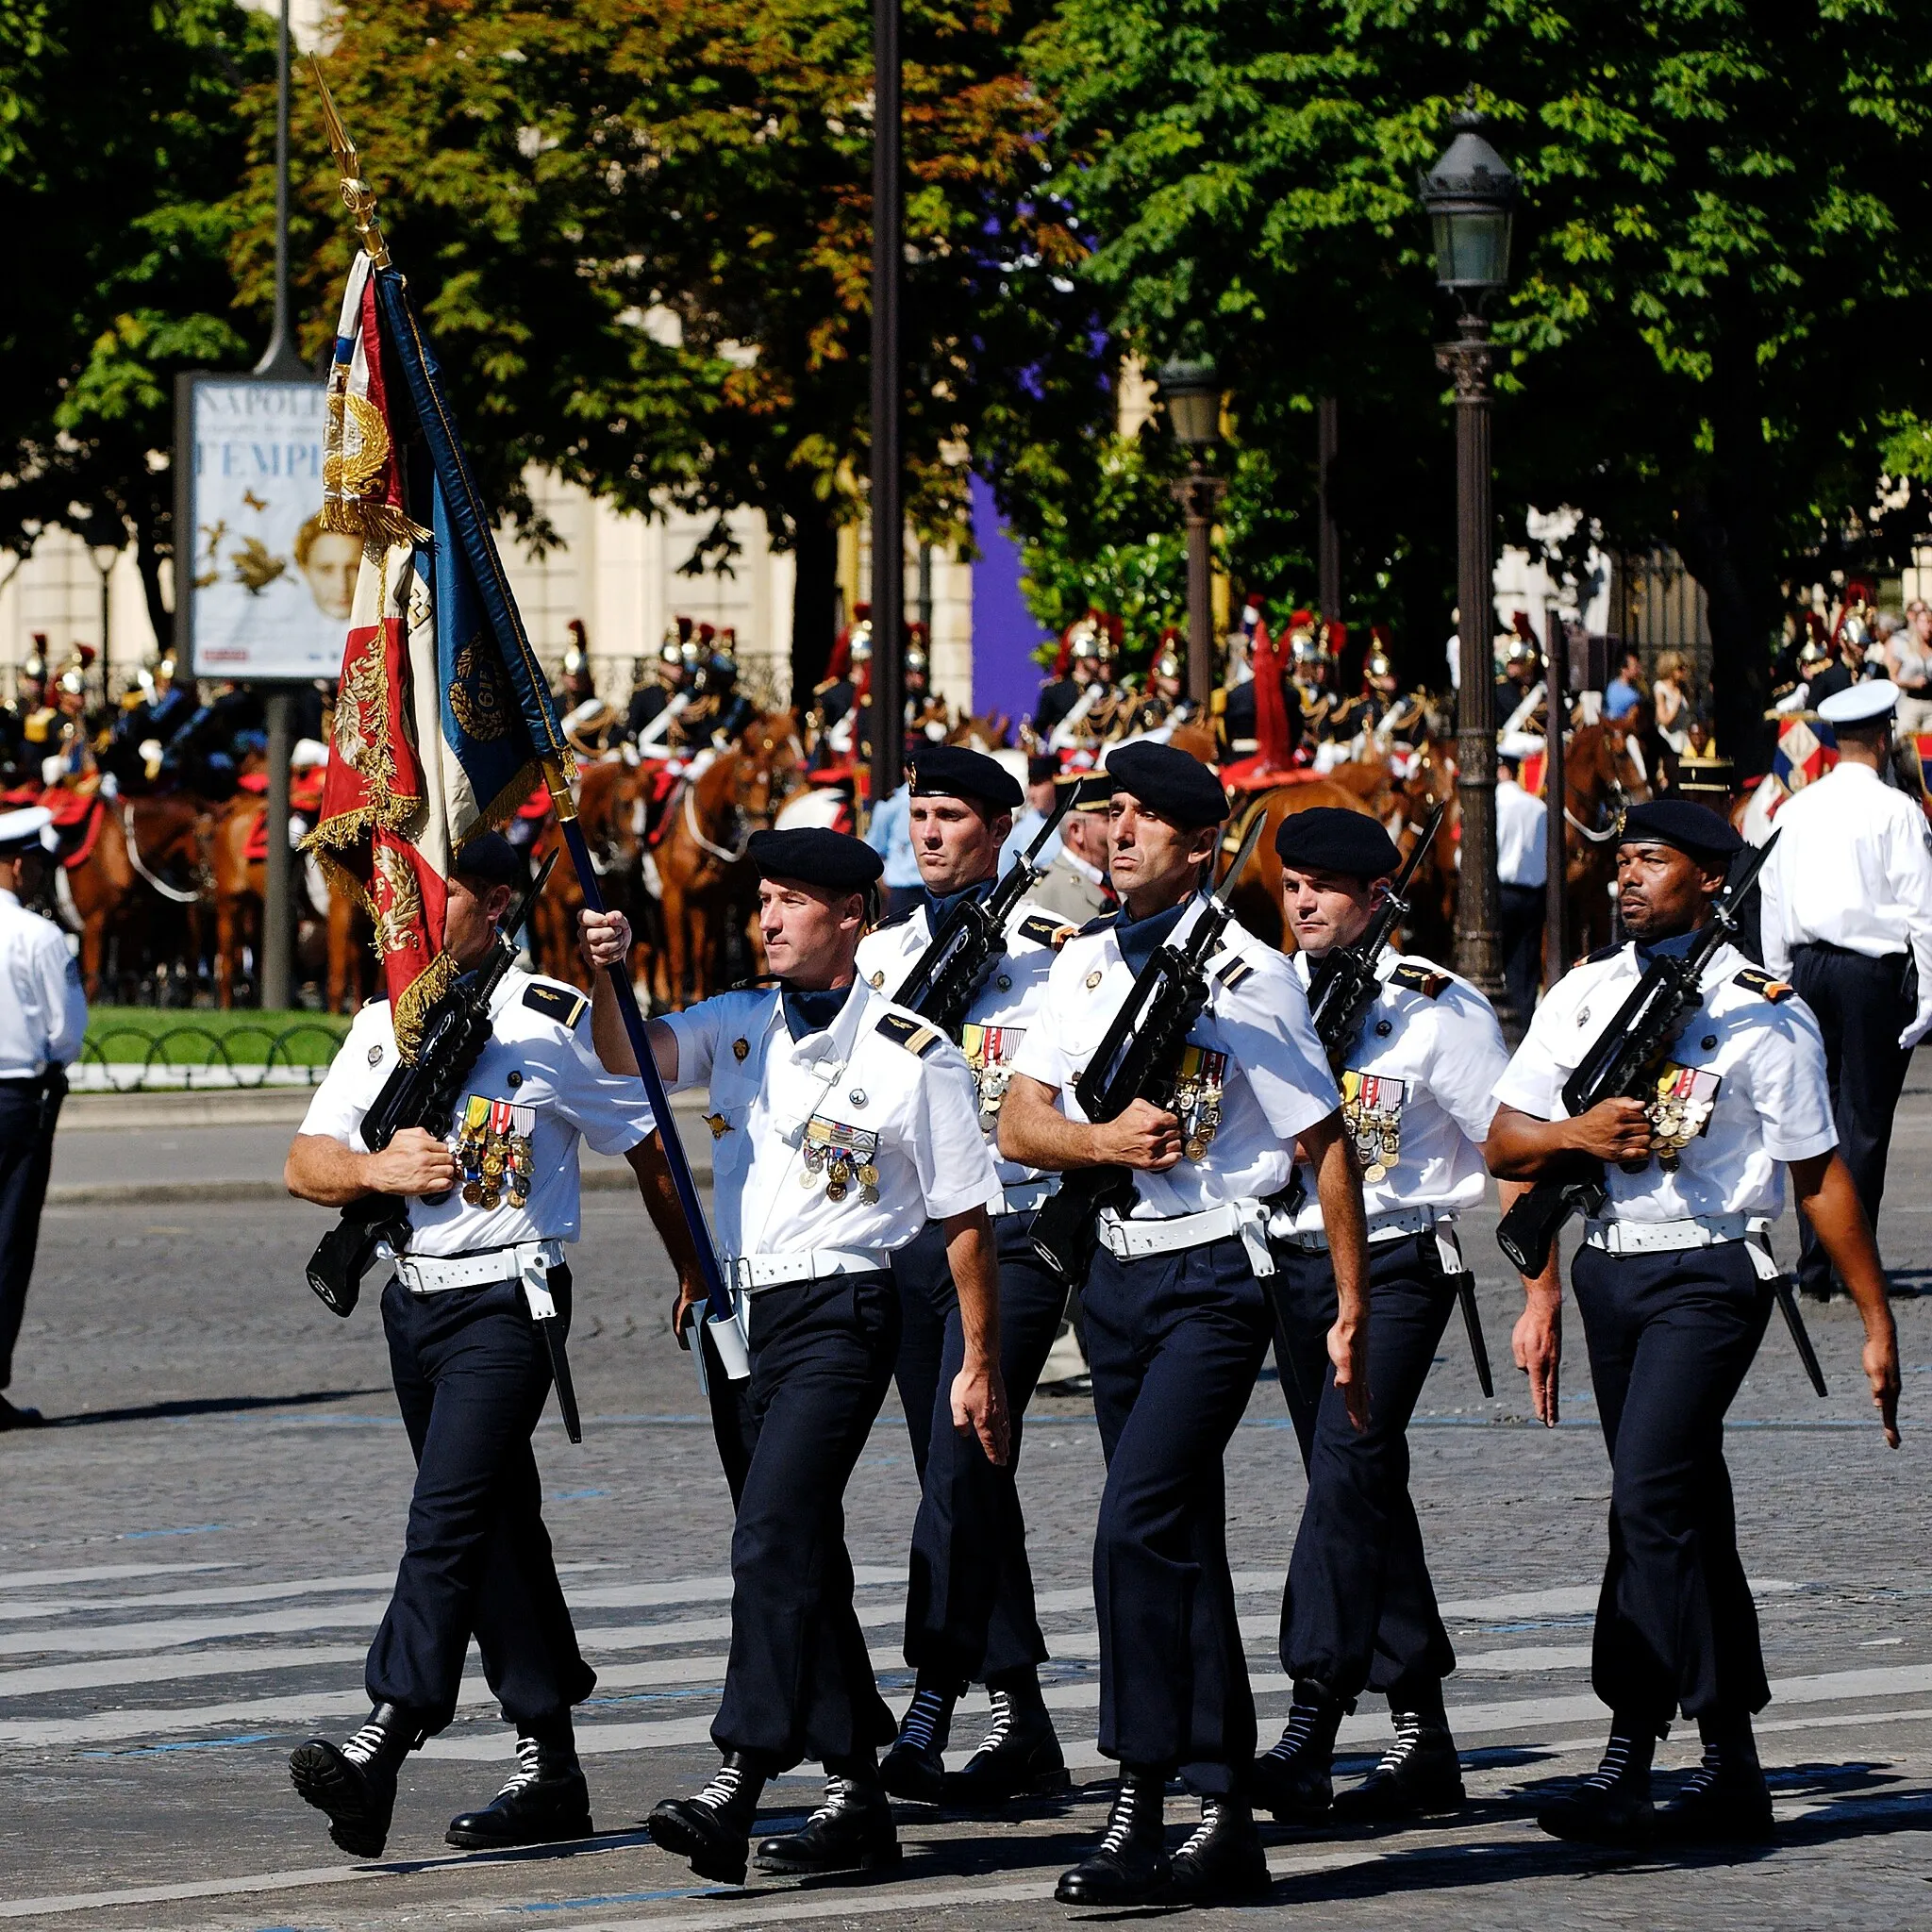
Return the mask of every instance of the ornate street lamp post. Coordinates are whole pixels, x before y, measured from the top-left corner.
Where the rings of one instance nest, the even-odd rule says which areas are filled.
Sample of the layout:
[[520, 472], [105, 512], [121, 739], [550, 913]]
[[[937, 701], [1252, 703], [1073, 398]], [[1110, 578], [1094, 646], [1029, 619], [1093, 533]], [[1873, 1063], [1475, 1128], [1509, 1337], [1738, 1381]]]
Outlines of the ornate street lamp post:
[[1227, 486], [1224, 479], [1208, 472], [1206, 458], [1220, 440], [1221, 385], [1213, 361], [1168, 361], [1157, 375], [1174, 436], [1189, 450], [1190, 474], [1172, 486], [1185, 516], [1188, 558], [1188, 696], [1206, 716], [1217, 671], [1213, 634], [1210, 537], [1218, 507]]
[[1492, 998], [1502, 993], [1495, 808], [1496, 753], [1492, 654], [1494, 536], [1491, 512], [1491, 425], [1492, 345], [1483, 309], [1485, 298], [1507, 285], [1512, 215], [1521, 184], [1481, 132], [1485, 118], [1471, 108], [1454, 117], [1454, 141], [1421, 179], [1421, 197], [1431, 221], [1438, 283], [1460, 303], [1457, 340], [1435, 347], [1437, 366], [1453, 379], [1456, 397], [1458, 626], [1460, 672], [1457, 755], [1461, 827], [1455, 965]]

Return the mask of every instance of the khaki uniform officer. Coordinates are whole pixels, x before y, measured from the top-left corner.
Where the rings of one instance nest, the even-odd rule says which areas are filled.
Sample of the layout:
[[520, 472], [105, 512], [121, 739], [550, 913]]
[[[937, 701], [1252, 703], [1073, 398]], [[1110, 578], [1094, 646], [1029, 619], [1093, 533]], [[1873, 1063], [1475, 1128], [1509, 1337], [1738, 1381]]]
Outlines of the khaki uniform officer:
[[[1722, 1423], [1763, 1337], [1773, 1300], [1769, 1227], [1781, 1212], [1787, 1169], [1800, 1206], [1857, 1302], [1865, 1324], [1864, 1366], [1889, 1438], [1894, 1443], [1899, 1363], [1882, 1268], [1851, 1177], [1837, 1152], [1820, 1030], [1803, 1001], [1725, 945], [1704, 967], [1704, 999], [1673, 1043], [1653, 1101], [1607, 1099], [1574, 1120], [1564, 1112], [1562, 1087], [1614, 1019], [1655, 954], [1684, 947], [1707, 916], [1741, 841], [1724, 820], [1698, 804], [1664, 799], [1630, 808], [1616, 855], [1621, 915], [1631, 941], [1591, 957], [1549, 990], [1501, 1083], [1487, 1152], [1492, 1171], [1512, 1180], [1577, 1179], [1600, 1163], [1608, 1196], [1600, 1219], [1590, 1221], [1572, 1269], [1612, 1474], [1608, 1556], [1594, 1631], [1593, 1689], [1613, 1713], [1609, 1744], [1598, 1773], [1539, 1815], [1553, 1836], [1626, 1846], [1660, 1833], [1683, 1843], [1769, 1836], [1773, 1816], [1750, 1721], [1770, 1698], [1752, 1596], [1739, 1552]], [[1659, 1817], [1649, 1798], [1653, 1747], [1679, 1709], [1698, 1723], [1705, 1764]]]
[[[711, 1732], [724, 1763], [700, 1793], [659, 1803], [647, 1821], [654, 1839], [708, 1878], [742, 1881], [758, 1796], [767, 1778], [812, 1757], [827, 1769], [826, 1803], [800, 1831], [758, 1845], [759, 1870], [816, 1875], [895, 1864], [900, 1855], [875, 1755], [897, 1728], [878, 1693], [853, 1604], [853, 1575], [843, 1535], [842, 1494], [883, 1402], [899, 1352], [900, 1301], [888, 1258], [934, 1220], [942, 1224], [962, 1322], [962, 1361], [951, 1387], [951, 1425], [975, 1432], [990, 1461], [1005, 1461], [1008, 1430], [999, 1367], [998, 1290], [989, 1210], [1002, 1206], [1002, 1188], [984, 1141], [973, 1073], [952, 1041], [857, 978], [854, 958], [881, 860], [862, 841], [817, 828], [755, 833], [748, 852], [760, 875], [760, 927], [777, 987], [722, 994], [650, 1024], [650, 1041], [667, 1086], [709, 1088], [716, 1240], [750, 1348], [749, 1453], [732, 1540], [732, 1638], [724, 1698]], [[597, 1041], [613, 1072], [634, 1066], [605, 974], [598, 974]], [[600, 966], [625, 958], [630, 933], [619, 915], [584, 916], [587, 956]], [[683, 1225], [663, 1203], [658, 1224], [676, 1253]]]
[[[1281, 955], [1230, 923], [1204, 969], [1210, 991], [1181, 1053], [1174, 1112], [1139, 1098], [1113, 1122], [1088, 1123], [1075, 1086], [1155, 949], [1170, 939], [1179, 945], [1208, 908], [1201, 896], [1228, 804], [1210, 770], [1171, 745], [1122, 745], [1109, 758], [1112, 875], [1124, 902], [1121, 917], [1090, 926], [1059, 951], [1040, 1013], [1023, 1044], [1002, 1111], [1000, 1147], [1008, 1158], [1048, 1170], [1123, 1165], [1135, 1170], [1132, 1208], [1100, 1215], [1099, 1243], [1082, 1291], [1096, 1415], [1108, 1465], [1095, 1541], [1094, 1576], [1101, 1652], [1101, 1750], [1123, 1767], [1111, 1819], [1093, 1855], [1062, 1876], [1056, 1895], [1068, 1904], [1139, 1905], [1168, 1897], [1195, 1902], [1253, 1896], [1268, 1888], [1267, 1865], [1247, 1803], [1257, 1725], [1225, 1548], [1223, 1460], [1270, 1341], [1268, 1204], [1290, 1187], [1297, 1139], [1310, 1156], [1334, 1247], [1340, 1309], [1328, 1341], [1339, 1384], [1361, 1396], [1364, 1261], [1359, 1185], [1341, 1129], [1336, 1085], [1312, 1030], [1303, 990]], [[1162, 1823], [1164, 1784], [1178, 1771], [1201, 1796], [1202, 1822], [1169, 1865]]]

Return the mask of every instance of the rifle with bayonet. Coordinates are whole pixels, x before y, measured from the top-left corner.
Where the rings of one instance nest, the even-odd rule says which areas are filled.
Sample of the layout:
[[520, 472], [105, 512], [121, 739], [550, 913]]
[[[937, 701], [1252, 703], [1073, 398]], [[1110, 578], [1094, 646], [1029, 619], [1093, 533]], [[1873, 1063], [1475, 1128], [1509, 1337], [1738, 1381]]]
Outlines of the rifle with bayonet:
[[908, 976], [892, 995], [895, 1003], [920, 1014], [957, 1041], [969, 1008], [992, 963], [1005, 951], [1007, 921], [1046, 871], [1039, 858], [1073, 804], [1075, 788], [1069, 785], [1036, 839], [984, 897], [966, 895], [950, 910]]
[[[1563, 1086], [1562, 1098], [1568, 1116], [1576, 1119], [1605, 1101], [1618, 1098], [1656, 1099], [1658, 1071], [1684, 1025], [1704, 1003], [1703, 973], [1717, 950], [1736, 938], [1741, 907], [1781, 834], [1774, 831], [1769, 840], [1740, 859], [1683, 955], [1658, 954]], [[1589, 1171], [1566, 1179], [1542, 1179], [1522, 1194], [1498, 1224], [1497, 1240], [1513, 1265], [1532, 1279], [1545, 1269], [1557, 1231], [1573, 1214], [1600, 1215], [1609, 1198], [1600, 1162], [1589, 1162]], [[1809, 1379], [1820, 1397], [1826, 1393], [1823, 1374], [1787, 1276], [1774, 1281], [1774, 1291]], [[1625, 1172], [1641, 1173], [1649, 1162], [1625, 1163]]]
[[[492, 1034], [491, 1000], [518, 955], [518, 934], [543, 889], [558, 856], [554, 851], [500, 922], [487, 959], [458, 978], [431, 1006], [424, 1020], [420, 1047], [413, 1060], [398, 1059], [360, 1125], [360, 1135], [368, 1152], [381, 1152], [406, 1128], [420, 1127], [440, 1139], [448, 1137], [464, 1086]], [[309, 1287], [332, 1312], [346, 1319], [358, 1304], [361, 1283], [384, 1242], [396, 1254], [405, 1250], [410, 1229], [406, 1197], [373, 1191], [343, 1207], [339, 1223], [323, 1237], [306, 1268]], [[568, 1363], [553, 1320], [541, 1319], [558, 1386], [559, 1406], [573, 1442], [582, 1440]], [[447, 1198], [446, 1191], [424, 1199], [433, 1207]]]
[[[1232, 862], [1183, 942], [1161, 944], [1141, 972], [1074, 1090], [1084, 1116], [1095, 1124], [1114, 1120], [1138, 1098], [1171, 1110], [1188, 1033], [1207, 1003], [1209, 989], [1205, 970], [1233, 918], [1230, 900], [1263, 830], [1266, 814], [1257, 811]], [[1097, 1219], [1103, 1208], [1125, 1207], [1133, 1195], [1134, 1170], [1108, 1164], [1070, 1171], [1040, 1210], [1031, 1232], [1032, 1244], [1048, 1270], [1069, 1283], [1084, 1280], [1097, 1241]]]
[[[1310, 1020], [1339, 1078], [1358, 1041], [1363, 1024], [1384, 988], [1377, 970], [1384, 948], [1396, 941], [1409, 911], [1408, 888], [1437, 836], [1447, 809], [1441, 803], [1432, 811], [1402, 868], [1385, 891], [1369, 925], [1354, 943], [1332, 951], [1311, 970]], [[1454, 1286], [1465, 1324], [1479, 1386], [1486, 1399], [1494, 1396], [1492, 1372], [1477, 1306], [1474, 1273], [1464, 1269], [1444, 1277]]]

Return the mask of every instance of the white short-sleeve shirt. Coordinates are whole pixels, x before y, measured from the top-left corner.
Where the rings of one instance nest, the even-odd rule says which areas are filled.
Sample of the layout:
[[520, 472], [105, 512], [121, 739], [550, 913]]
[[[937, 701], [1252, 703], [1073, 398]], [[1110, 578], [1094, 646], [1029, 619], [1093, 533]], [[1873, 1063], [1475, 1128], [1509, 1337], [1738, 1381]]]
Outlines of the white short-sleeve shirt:
[[[959, 1044], [976, 1083], [982, 1126], [1003, 1185], [1023, 1185], [1040, 1178], [1038, 1171], [1001, 1158], [996, 1145], [997, 1113], [1026, 1033], [1043, 999], [1055, 954], [1076, 928], [1037, 905], [1023, 901], [1005, 923], [1006, 947], [983, 979], [969, 1007]], [[861, 940], [857, 958], [858, 973], [875, 991], [893, 998], [923, 957], [933, 937], [928, 905], [923, 902], [910, 913], [877, 926]]]
[[[1826, 1153], [1837, 1144], [1823, 1042], [1814, 1018], [1805, 1003], [1727, 944], [1705, 967], [1703, 1004], [1683, 1026], [1659, 1075], [1651, 1115], [1676, 1165], [1666, 1169], [1655, 1157], [1635, 1175], [1607, 1166], [1608, 1217], [1639, 1223], [1741, 1212], [1774, 1217], [1783, 1210], [1785, 1163]], [[1641, 976], [1634, 943], [1582, 962], [1549, 991], [1495, 1091], [1494, 1099], [1542, 1121], [1567, 1117], [1561, 1088], [1617, 1014]]]
[[65, 934], [52, 921], [23, 908], [15, 894], [0, 890], [0, 1078], [19, 1080], [36, 1077], [73, 1061], [82, 1047], [88, 1015], [79, 965], [70, 949]]
[[927, 1221], [1003, 1205], [1003, 1191], [982, 1135], [974, 1078], [960, 1052], [943, 1034], [874, 991], [861, 979], [829, 1027], [791, 1040], [778, 989], [724, 993], [663, 1018], [678, 1041], [676, 1088], [709, 1087], [715, 1229], [721, 1254], [728, 1257], [842, 1250], [889, 1252], [908, 1242]]
[[[1188, 1035], [1176, 1107], [1184, 1146], [1183, 1158], [1165, 1174], [1136, 1172], [1134, 1218], [1170, 1218], [1279, 1192], [1291, 1179], [1295, 1137], [1338, 1109], [1339, 1091], [1311, 1024], [1302, 984], [1280, 954], [1230, 922], [1208, 968], [1209, 999]], [[1054, 960], [1043, 1003], [1012, 1070], [1056, 1091], [1068, 1119], [1086, 1121], [1074, 1088], [1135, 982], [1108, 919], [1069, 939]], [[1170, 943], [1183, 943], [1208, 904], [1197, 898], [1174, 927]]]
[[[407, 1201], [411, 1254], [443, 1257], [541, 1240], [575, 1241], [580, 1231], [579, 1135], [602, 1155], [625, 1155], [656, 1129], [641, 1078], [606, 1072], [589, 1043], [589, 998], [574, 987], [512, 969], [492, 998], [493, 1032], [466, 1082], [448, 1140], [463, 1173], [457, 1189], [437, 1206], [416, 1197]], [[366, 1153], [359, 1127], [398, 1061], [390, 1005], [383, 999], [362, 1007], [308, 1108], [301, 1128]]]
[[[1490, 1182], [1481, 1149], [1495, 1110], [1494, 1091], [1510, 1059], [1492, 1007], [1474, 986], [1428, 960], [1386, 951], [1377, 968], [1383, 990], [1366, 1014], [1357, 1040], [1346, 1058], [1341, 1084], [1342, 1112], [1362, 1169], [1364, 1206], [1370, 1217], [1415, 1206], [1460, 1211], [1486, 1197]], [[1306, 1197], [1292, 1224], [1296, 1233], [1318, 1231], [1324, 1223], [1312, 1174], [1303, 1171]], [[1289, 962], [1299, 982], [1307, 984], [1311, 961], [1299, 952]]]

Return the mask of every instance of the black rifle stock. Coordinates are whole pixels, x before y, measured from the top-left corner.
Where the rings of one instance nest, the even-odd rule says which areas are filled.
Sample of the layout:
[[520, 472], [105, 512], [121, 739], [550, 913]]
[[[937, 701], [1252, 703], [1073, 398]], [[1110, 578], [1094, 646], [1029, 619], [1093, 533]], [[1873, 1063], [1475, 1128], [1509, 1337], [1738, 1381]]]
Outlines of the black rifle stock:
[[[413, 1061], [397, 1060], [360, 1126], [369, 1152], [381, 1152], [406, 1127], [420, 1126], [440, 1138], [448, 1134], [461, 1089], [492, 1033], [490, 1000], [518, 954], [515, 938], [544, 885], [558, 856], [553, 852], [501, 923], [489, 959], [461, 977], [432, 1006], [425, 1021], [421, 1046]], [[332, 1312], [345, 1319], [356, 1307], [362, 1280], [384, 1239], [398, 1252], [408, 1238], [408, 1210], [403, 1197], [374, 1192], [345, 1206], [337, 1225], [322, 1238], [307, 1267], [308, 1285]]]
[[[1703, 1002], [1702, 972], [1713, 954], [1737, 934], [1740, 908], [1780, 837], [1776, 831], [1738, 864], [1691, 947], [1681, 958], [1658, 955], [1565, 1084], [1561, 1094], [1569, 1116], [1575, 1119], [1608, 1098], [1649, 1098], [1657, 1069], [1687, 1019]], [[1507, 1257], [1523, 1275], [1533, 1278], [1545, 1269], [1557, 1234], [1572, 1214], [1598, 1215], [1609, 1199], [1599, 1164], [1591, 1173], [1567, 1180], [1540, 1180], [1520, 1197], [1499, 1223], [1496, 1239]], [[1820, 1397], [1826, 1393], [1823, 1374], [1788, 1280], [1780, 1277], [1773, 1289], [1810, 1381]]]
[[[1229, 899], [1259, 839], [1266, 814], [1257, 812], [1240, 849], [1198, 921], [1181, 944], [1162, 944], [1143, 968], [1074, 1089], [1086, 1119], [1096, 1124], [1114, 1120], [1138, 1098], [1169, 1108], [1188, 1032], [1207, 1002], [1208, 990], [1204, 969], [1232, 920]], [[1031, 1233], [1032, 1244], [1046, 1267], [1063, 1281], [1084, 1281], [1097, 1240], [1097, 1219], [1103, 1208], [1122, 1206], [1133, 1196], [1133, 1169], [1106, 1165], [1070, 1171], [1038, 1212]]]
[[957, 1041], [970, 1005], [991, 963], [1005, 950], [1007, 921], [1045, 871], [1036, 860], [1073, 804], [1074, 788], [1068, 788], [1036, 839], [984, 898], [966, 898], [954, 907], [892, 997], [895, 1003], [919, 1013]]

